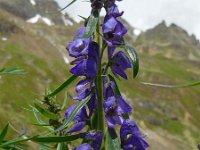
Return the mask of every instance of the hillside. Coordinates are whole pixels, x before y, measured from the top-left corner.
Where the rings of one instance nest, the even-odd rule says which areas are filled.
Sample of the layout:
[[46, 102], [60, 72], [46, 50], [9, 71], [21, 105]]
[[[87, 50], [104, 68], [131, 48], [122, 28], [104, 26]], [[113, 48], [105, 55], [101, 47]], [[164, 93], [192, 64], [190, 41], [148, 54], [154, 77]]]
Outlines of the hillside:
[[[140, 71], [137, 80], [131, 80], [132, 73], [128, 72], [130, 81], [118, 81], [121, 89], [124, 95], [130, 102], [134, 108], [134, 112], [133, 116], [147, 135], [147, 139], [151, 145], [150, 150], [169, 150], [185, 150], [196, 149], [197, 144], [200, 143], [200, 102], [199, 98], [200, 92], [200, 88], [196, 87], [173, 89], [145, 86], [139, 82], [146, 82], [170, 84], [181, 84], [200, 80], [200, 43], [195, 37], [190, 35], [180, 27], [174, 24], [168, 26], [163, 22], [153, 28], [141, 33], [137, 38], [133, 33], [134, 28], [126, 22], [126, 26], [130, 29], [127, 38], [130, 44], [133, 44], [136, 48], [140, 57]], [[29, 111], [22, 109], [27, 107], [36, 99], [41, 99], [44, 93], [45, 89], [49, 87], [53, 89], [63, 82], [68, 77], [69, 63], [69, 58], [65, 49], [66, 44], [70, 41], [77, 28], [82, 25], [76, 23], [66, 14], [64, 15], [58, 11], [58, 6], [53, 0], [49, 0], [45, 3], [41, 0], [14, 0], [10, 1], [6, 0], [0, 0], [0, 68], [10, 68], [17, 67], [25, 70], [27, 74], [20, 76], [1, 76], [0, 79], [0, 128], [5, 125], [9, 120], [17, 129], [27, 128], [27, 124], [33, 121], [33, 117]], [[27, 132], [35, 132], [34, 126]], [[58, 99], [62, 100], [63, 96], [62, 93]], [[73, 90], [68, 92], [72, 94]]]

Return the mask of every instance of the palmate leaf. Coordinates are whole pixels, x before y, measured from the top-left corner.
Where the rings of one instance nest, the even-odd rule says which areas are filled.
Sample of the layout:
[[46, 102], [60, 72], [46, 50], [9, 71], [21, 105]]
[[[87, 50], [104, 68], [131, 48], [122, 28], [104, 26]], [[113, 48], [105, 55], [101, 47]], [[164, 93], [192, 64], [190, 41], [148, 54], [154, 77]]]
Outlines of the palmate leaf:
[[93, 34], [95, 32], [96, 28], [99, 18], [95, 15], [91, 14], [88, 20], [85, 32], [82, 38], [90, 38]]
[[48, 111], [49, 110], [44, 109], [35, 103], [34, 105], [35, 109], [39, 111], [41, 114], [50, 119], [57, 120], [58, 120], [58, 116], [57, 115], [53, 113]]
[[106, 142], [107, 150], [121, 150], [120, 143], [115, 130], [114, 128], [108, 128], [107, 132], [106, 133]]
[[7, 124], [1, 132], [0, 135], [0, 145], [2, 143], [6, 135], [7, 135], [9, 124]]
[[9, 69], [0, 69], [0, 75], [22, 75], [26, 73], [24, 70], [16, 69], [17, 68], [13, 68]]
[[46, 96], [51, 97], [52, 97], [56, 95], [60, 92], [65, 88], [69, 86], [76, 78], [77, 80], [77, 76], [73, 75], [69, 78], [61, 85], [55, 90], [51, 93]]
[[80, 111], [87, 103], [90, 99], [91, 97], [91, 95], [89, 95], [89, 96], [79, 102], [75, 108], [71, 113], [68, 119], [65, 120], [62, 126], [61, 125], [58, 129], [57, 128], [55, 132], [56, 132], [60, 131], [64, 129], [69, 125], [67, 124], [71, 123], [74, 118]]
[[141, 82], [141, 83], [145, 85], [158, 87], [167, 88], [182, 88], [196, 86], [200, 86], [200, 81], [198, 81], [196, 82], [190, 83], [177, 85], [173, 85], [159, 84], [155, 83]]
[[122, 45], [118, 47], [125, 49], [124, 50], [129, 54], [129, 56], [133, 65], [133, 77], [134, 79], [137, 75], [139, 71], [139, 58], [135, 49], [130, 46], [126, 45]]

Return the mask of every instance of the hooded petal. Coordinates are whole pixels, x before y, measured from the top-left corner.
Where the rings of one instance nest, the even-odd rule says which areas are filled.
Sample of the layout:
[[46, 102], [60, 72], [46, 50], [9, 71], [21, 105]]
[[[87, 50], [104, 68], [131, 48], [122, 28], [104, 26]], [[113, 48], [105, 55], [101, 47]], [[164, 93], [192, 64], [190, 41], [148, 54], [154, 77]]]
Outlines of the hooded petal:
[[132, 109], [130, 105], [127, 104], [121, 96], [117, 96], [117, 113], [120, 114], [125, 114], [130, 113]]
[[93, 131], [89, 131], [91, 132], [87, 132], [81, 137], [92, 142], [91, 146], [95, 149], [93, 150], [100, 150], [100, 149], [102, 142], [102, 134], [99, 130], [98, 132]]
[[70, 133], [81, 131], [85, 126], [87, 124], [84, 122], [79, 122], [76, 124], [66, 132]]
[[84, 59], [81, 61], [74, 67], [70, 70], [71, 73], [78, 76], [84, 76], [85, 74], [86, 65], [87, 61], [88, 60]]
[[[85, 107], [83, 107], [78, 114], [74, 117], [73, 121], [75, 122], [79, 122], [85, 120], [87, 117], [87, 113]], [[65, 114], [65, 118], [68, 119], [72, 112], [77, 106], [77, 104], [76, 104], [74, 105], [73, 105], [66, 110]]]
[[117, 124], [121, 125], [122, 124], [124, 120], [123, 117], [117, 115], [113, 116], [107, 115], [105, 116], [108, 127], [112, 128]]
[[135, 136], [136, 135], [131, 135], [124, 144], [123, 148], [125, 149], [123, 150], [128, 150], [132, 149], [137, 150], [144, 150], [149, 147], [149, 146], [147, 142], [143, 140], [143, 138]]
[[90, 80], [87, 78], [84, 79], [80, 81], [76, 84], [76, 92], [80, 92], [82, 89], [83, 91], [83, 89], [86, 85], [90, 83]]
[[134, 121], [128, 119], [124, 121], [120, 129], [120, 136], [122, 141], [125, 141], [127, 139], [127, 135], [134, 135], [140, 137], [142, 136], [142, 134], [139, 129], [137, 125]]
[[84, 89], [79, 93], [75, 96], [72, 98], [75, 100], [82, 100], [87, 97], [90, 93], [90, 91], [87, 87], [86, 89]]

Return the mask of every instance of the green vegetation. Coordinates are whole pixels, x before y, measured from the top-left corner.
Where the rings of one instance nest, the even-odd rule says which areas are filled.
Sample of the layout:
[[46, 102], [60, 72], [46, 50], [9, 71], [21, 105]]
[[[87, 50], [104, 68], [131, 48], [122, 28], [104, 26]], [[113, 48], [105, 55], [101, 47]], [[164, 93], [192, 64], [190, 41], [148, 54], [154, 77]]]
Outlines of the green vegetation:
[[[128, 72], [130, 81], [117, 81], [121, 90], [123, 95], [127, 98], [134, 108], [134, 116], [142, 128], [145, 133], [149, 133], [147, 139], [150, 143], [152, 150], [158, 149], [167, 150], [166, 145], [170, 143], [171, 150], [184, 149], [194, 149], [200, 140], [200, 99], [199, 101], [200, 90], [199, 86], [186, 88], [180, 88], [174, 89], [146, 86], [140, 83], [145, 82], [168, 84], [180, 84], [192, 82], [200, 80], [200, 52], [199, 43], [195, 43], [195, 39], [189, 35], [178, 26], [172, 25], [168, 28], [165, 24], [161, 24], [154, 28], [141, 34], [134, 43], [129, 36], [129, 43], [135, 46], [140, 58], [140, 69], [139, 74], [136, 80], [131, 80], [132, 72]], [[16, 75], [0, 76], [0, 130], [9, 122], [17, 129], [26, 128], [28, 133], [35, 133], [37, 129], [33, 126], [28, 128], [29, 124], [34, 122], [32, 113], [24, 109], [29, 107], [29, 104], [33, 104], [34, 100], [42, 100], [46, 88], [55, 89], [70, 76], [69, 72], [70, 66], [64, 62], [63, 53], [66, 53], [65, 49], [65, 45], [71, 38], [79, 24], [72, 26], [55, 25], [50, 27], [40, 23], [32, 25], [25, 22], [22, 18], [18, 18], [12, 14], [0, 9], [0, 68], [19, 68], [25, 70], [26, 74], [20, 76]], [[69, 92], [69, 97], [75, 92], [70, 88], [65, 90]], [[57, 99], [61, 101], [64, 97], [64, 92], [62, 92]], [[8, 41], [2, 41], [1, 37], [6, 37]], [[8, 32], [2, 32], [5, 27]], [[13, 131], [10, 135], [11, 137], [14, 133]]]

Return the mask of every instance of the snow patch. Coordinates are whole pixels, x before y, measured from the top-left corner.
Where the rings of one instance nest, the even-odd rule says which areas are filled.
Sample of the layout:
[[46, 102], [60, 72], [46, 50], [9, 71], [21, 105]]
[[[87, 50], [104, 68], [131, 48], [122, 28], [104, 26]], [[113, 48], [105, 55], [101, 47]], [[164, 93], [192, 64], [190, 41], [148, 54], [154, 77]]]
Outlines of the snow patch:
[[66, 27], [68, 25], [72, 26], [73, 24], [73, 22], [69, 21], [71, 20], [66, 19], [64, 15], [62, 15], [62, 19]]
[[141, 32], [141, 30], [139, 29], [134, 29], [133, 31], [134, 35], [139, 36]]
[[30, 2], [34, 7], [36, 4], [35, 0], [30, 0]]
[[40, 16], [42, 15], [37, 14], [37, 15], [27, 20], [28, 23], [34, 23], [32, 24], [36, 23], [40, 20], [41, 20], [49, 26], [51, 26], [55, 24], [48, 18]]
[[7, 38], [6, 37], [2, 37], [1, 40], [3, 41], [7, 41]]

